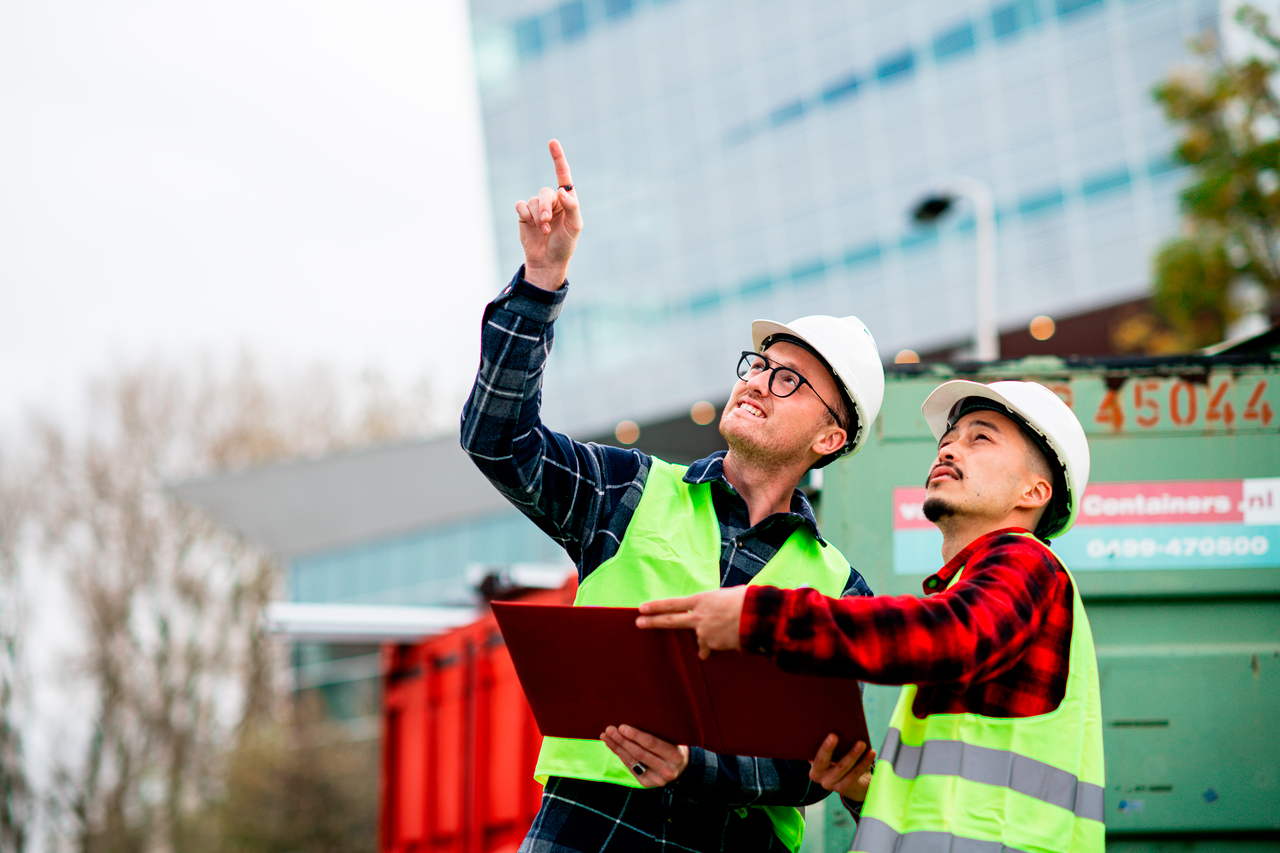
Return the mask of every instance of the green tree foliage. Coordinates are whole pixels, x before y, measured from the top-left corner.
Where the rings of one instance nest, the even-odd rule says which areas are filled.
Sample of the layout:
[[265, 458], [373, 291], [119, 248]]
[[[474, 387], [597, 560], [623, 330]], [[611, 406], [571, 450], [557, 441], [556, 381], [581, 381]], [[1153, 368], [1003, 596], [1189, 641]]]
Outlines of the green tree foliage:
[[1192, 45], [1203, 62], [1197, 70], [1176, 72], [1153, 91], [1168, 120], [1179, 127], [1180, 137], [1174, 152], [1176, 160], [1191, 167], [1195, 181], [1183, 191], [1184, 234], [1162, 245], [1154, 258], [1155, 305], [1175, 334], [1165, 342], [1183, 350], [1219, 342], [1238, 311], [1231, 296], [1232, 285], [1253, 280], [1273, 295], [1280, 294], [1280, 103], [1276, 91], [1280, 52], [1280, 39], [1262, 12], [1251, 6], [1240, 7], [1235, 19], [1257, 39], [1258, 54], [1234, 60], [1223, 55], [1215, 39], [1203, 38]]

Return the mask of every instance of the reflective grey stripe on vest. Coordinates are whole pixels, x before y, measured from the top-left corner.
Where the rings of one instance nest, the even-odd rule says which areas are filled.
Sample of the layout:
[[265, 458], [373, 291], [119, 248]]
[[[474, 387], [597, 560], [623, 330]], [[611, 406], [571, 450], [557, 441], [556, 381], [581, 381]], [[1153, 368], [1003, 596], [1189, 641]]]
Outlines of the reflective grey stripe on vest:
[[973, 839], [937, 831], [918, 831], [900, 834], [882, 821], [864, 816], [860, 821], [851, 849], [863, 853], [881, 853], [886, 850], [895, 853], [1024, 853], [1017, 848], [1008, 847], [997, 841], [988, 841]]
[[890, 761], [896, 775], [905, 780], [911, 780], [922, 774], [956, 776], [970, 781], [1000, 786], [1071, 811], [1078, 817], [1103, 821], [1105, 816], [1104, 791], [1102, 786], [1083, 782], [1067, 771], [1013, 752], [969, 744], [954, 740], [927, 740], [920, 746], [904, 745], [898, 728], [889, 728], [879, 759]]

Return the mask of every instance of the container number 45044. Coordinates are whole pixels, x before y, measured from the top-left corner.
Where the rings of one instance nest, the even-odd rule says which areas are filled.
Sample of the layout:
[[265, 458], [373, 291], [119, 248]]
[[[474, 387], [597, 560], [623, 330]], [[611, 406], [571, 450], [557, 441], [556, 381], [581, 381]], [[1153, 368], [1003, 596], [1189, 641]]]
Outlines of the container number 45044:
[[1138, 378], [1119, 387], [1107, 389], [1094, 415], [1094, 422], [1119, 430], [1129, 425], [1145, 429], [1171, 425], [1175, 427], [1269, 427], [1274, 419], [1273, 407], [1267, 397], [1268, 381], [1260, 378], [1251, 388], [1230, 378], [1216, 378], [1204, 383], [1180, 379]]

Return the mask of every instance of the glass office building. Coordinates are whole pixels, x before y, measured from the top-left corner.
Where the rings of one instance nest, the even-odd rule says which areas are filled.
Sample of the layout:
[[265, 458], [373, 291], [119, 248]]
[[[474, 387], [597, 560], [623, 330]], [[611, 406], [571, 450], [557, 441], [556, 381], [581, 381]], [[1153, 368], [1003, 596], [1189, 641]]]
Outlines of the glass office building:
[[749, 346], [748, 322], [760, 316], [786, 321], [808, 313], [857, 314], [871, 328], [887, 361], [900, 349], [926, 350], [965, 344], [974, 329], [975, 229], [967, 209], [936, 226], [913, 225], [908, 212], [929, 190], [960, 174], [986, 182], [994, 195], [998, 219], [998, 318], [1001, 328], [1024, 326], [1035, 315], [1065, 316], [1139, 297], [1147, 291], [1152, 249], [1178, 231], [1177, 190], [1186, 178], [1169, 159], [1174, 136], [1151, 97], [1152, 86], [1189, 58], [1186, 41], [1220, 24], [1217, 0], [944, 0], [829, 2], [822, 0], [471, 0], [496, 231], [504, 274], [512, 274], [521, 261], [513, 204], [554, 179], [545, 142], [554, 136], [564, 143], [587, 219], [547, 375], [546, 416], [551, 425], [580, 433], [609, 430], [622, 417], [642, 422], [674, 415], [697, 399], [724, 400], [738, 351]]

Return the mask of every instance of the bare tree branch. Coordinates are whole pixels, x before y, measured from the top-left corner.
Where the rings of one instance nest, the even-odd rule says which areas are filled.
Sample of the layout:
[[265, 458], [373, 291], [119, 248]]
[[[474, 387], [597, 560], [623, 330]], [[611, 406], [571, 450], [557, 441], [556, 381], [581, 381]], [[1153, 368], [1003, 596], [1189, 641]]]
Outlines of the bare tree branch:
[[167, 482], [213, 471], [406, 436], [424, 430], [427, 420], [425, 391], [399, 402], [379, 375], [367, 375], [357, 402], [348, 402], [333, 375], [317, 369], [278, 389], [266, 382], [250, 358], [243, 358], [228, 378], [207, 367], [195, 376], [155, 364], [117, 372], [93, 387], [90, 429], [78, 436], [47, 422], [40, 429], [40, 505], [46, 557], [63, 572], [88, 644], [77, 662], [93, 699], [90, 739], [83, 755], [62, 766], [53, 800], [62, 835], [84, 853], [200, 850], [209, 846], [206, 802], [224, 792], [227, 751], [251, 729], [270, 725], [280, 708], [280, 655], [263, 630], [263, 609], [277, 591], [280, 570], [269, 556], [175, 500], [164, 490]]

